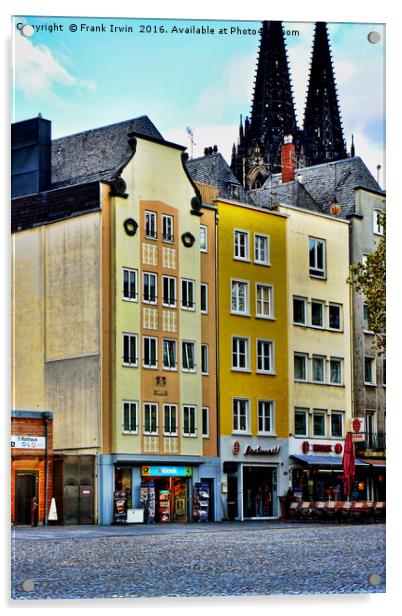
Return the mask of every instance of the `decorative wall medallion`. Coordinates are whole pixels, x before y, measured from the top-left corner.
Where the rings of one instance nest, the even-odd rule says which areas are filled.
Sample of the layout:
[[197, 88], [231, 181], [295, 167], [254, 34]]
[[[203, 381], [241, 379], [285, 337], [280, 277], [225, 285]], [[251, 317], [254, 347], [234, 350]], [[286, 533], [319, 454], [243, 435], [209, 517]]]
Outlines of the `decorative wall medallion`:
[[189, 232], [185, 232], [187, 233], [182, 234], [181, 238], [183, 243], [185, 247], [192, 247], [195, 241], [195, 237]]
[[126, 234], [130, 236], [134, 236], [136, 233], [138, 228], [138, 224], [134, 219], [130, 218], [129, 218], [124, 221], [124, 227]]

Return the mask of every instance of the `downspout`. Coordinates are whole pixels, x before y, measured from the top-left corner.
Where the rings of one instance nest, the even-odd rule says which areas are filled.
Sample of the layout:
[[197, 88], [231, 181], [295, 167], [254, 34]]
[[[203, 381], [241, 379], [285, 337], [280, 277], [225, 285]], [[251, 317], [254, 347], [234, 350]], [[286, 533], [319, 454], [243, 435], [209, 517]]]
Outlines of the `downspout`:
[[47, 526], [48, 520], [47, 512], [48, 504], [48, 476], [49, 472], [48, 465], [49, 460], [48, 451], [48, 422], [51, 416], [50, 412], [45, 412], [42, 414], [45, 424], [45, 493], [44, 516], [44, 525]]

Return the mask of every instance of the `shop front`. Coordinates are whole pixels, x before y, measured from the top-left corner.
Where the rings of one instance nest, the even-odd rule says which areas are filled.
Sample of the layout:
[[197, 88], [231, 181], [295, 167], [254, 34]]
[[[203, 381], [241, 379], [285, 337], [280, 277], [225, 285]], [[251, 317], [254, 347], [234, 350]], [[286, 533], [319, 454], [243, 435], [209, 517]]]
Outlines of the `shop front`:
[[246, 520], [278, 518], [281, 514], [280, 501], [279, 497], [284, 495], [288, 487], [287, 452], [287, 443], [285, 439], [266, 438], [264, 439], [239, 436], [238, 438], [222, 437], [222, 496], [225, 503], [226, 519], [231, 520]]

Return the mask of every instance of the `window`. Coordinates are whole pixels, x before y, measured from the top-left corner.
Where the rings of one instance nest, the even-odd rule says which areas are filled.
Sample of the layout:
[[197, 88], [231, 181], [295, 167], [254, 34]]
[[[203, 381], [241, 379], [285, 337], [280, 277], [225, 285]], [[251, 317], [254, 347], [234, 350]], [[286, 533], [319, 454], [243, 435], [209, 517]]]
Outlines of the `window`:
[[313, 378], [313, 382], [319, 382], [321, 383], [325, 381], [325, 372], [324, 357], [317, 356], [313, 356], [312, 365]]
[[144, 352], [143, 363], [143, 367], [150, 368], [157, 368], [158, 361], [157, 358], [157, 343], [158, 339], [155, 337], [149, 337], [145, 336], [143, 339]]
[[195, 372], [195, 343], [191, 342], [183, 341], [182, 344], [182, 367], [183, 371], [190, 371]]
[[249, 416], [249, 399], [233, 399], [233, 432], [248, 432]]
[[258, 283], [256, 285], [256, 316], [262, 318], [273, 318], [273, 290], [272, 286]]
[[166, 370], [176, 370], [177, 366], [177, 355], [176, 350], [177, 348], [176, 341], [171, 339], [163, 339], [163, 368]]
[[342, 325], [341, 318], [341, 305], [335, 304], [329, 304], [329, 328], [333, 330], [341, 330]]
[[293, 319], [294, 323], [298, 324], [307, 325], [307, 299], [305, 298], [293, 297]]
[[271, 341], [257, 339], [257, 372], [268, 373], [273, 373], [273, 342]]
[[258, 434], [273, 434], [273, 409], [274, 405], [273, 401], [265, 400], [258, 400]]
[[311, 300], [311, 325], [317, 327], [324, 327], [324, 306], [322, 302]]
[[164, 416], [164, 435], [168, 435], [172, 436], [177, 435], [178, 431], [177, 414], [177, 405], [173, 404], [163, 404]]
[[153, 435], [158, 434], [158, 403], [144, 403], [144, 434]]
[[333, 384], [341, 385], [342, 383], [342, 359], [332, 358], [330, 358], [330, 383]]
[[241, 260], [249, 260], [249, 234], [245, 231], [235, 230], [234, 235], [234, 258]]
[[136, 334], [123, 333], [123, 356], [122, 361], [123, 365], [136, 367], [138, 366], [137, 343], [138, 338]]
[[146, 303], [157, 304], [157, 275], [153, 273], [149, 273], [143, 272], [143, 302]]
[[341, 412], [332, 411], [331, 416], [331, 436], [333, 437], [342, 438], [343, 436], [343, 413]]
[[309, 238], [309, 272], [310, 276], [322, 278], [326, 277], [325, 276], [325, 241], [320, 239], [313, 238]]
[[200, 305], [201, 313], [207, 314], [208, 312], [208, 284], [206, 283], [201, 283], [200, 294]]
[[372, 331], [370, 330], [369, 321], [369, 311], [368, 306], [369, 305], [365, 304], [363, 306], [363, 330], [367, 332]]
[[209, 408], [207, 407], [202, 407], [202, 437], [205, 438], [209, 437]]
[[162, 237], [163, 241], [172, 243], [174, 241], [173, 224], [173, 217], [171, 216], [166, 215], [162, 215]]
[[123, 401], [122, 404], [123, 423], [122, 428], [123, 433], [138, 434], [138, 402], [134, 401]]
[[232, 339], [232, 369], [242, 371], [240, 370], [247, 371], [249, 368], [249, 342], [248, 338], [234, 337]]
[[168, 276], [163, 276], [162, 280], [163, 282], [163, 305], [170, 307], [176, 307], [176, 278]]
[[313, 417], [313, 435], [316, 436], [325, 436], [325, 412], [315, 412], [314, 410]]
[[131, 301], [137, 301], [137, 270], [125, 268], [123, 268], [123, 299]]
[[307, 427], [308, 409], [304, 408], [295, 408], [294, 425], [294, 432], [295, 436], [307, 436]]
[[300, 381], [307, 381], [307, 355], [303, 354], [296, 354], [295, 352], [294, 359], [294, 379]]
[[181, 294], [181, 305], [183, 309], [188, 310], [195, 310], [195, 298], [194, 288], [195, 283], [192, 280], [182, 279], [181, 284], [182, 291]]
[[188, 436], [196, 436], [196, 406], [190, 405], [183, 405], [183, 435]]
[[156, 239], [157, 237], [157, 216], [155, 212], [151, 212], [147, 211], [145, 213], [145, 234], [146, 238], [151, 239]]
[[369, 357], [365, 357], [364, 360], [364, 383], [370, 385], [375, 385], [375, 361], [374, 359]]
[[201, 347], [201, 368], [202, 374], [208, 374], [208, 345], [202, 344]]
[[248, 282], [232, 280], [231, 285], [231, 312], [237, 314], [249, 314], [248, 297]]
[[269, 265], [269, 243], [268, 236], [258, 234], [254, 234], [254, 261], [258, 264]]
[[205, 225], [200, 225], [200, 249], [203, 253], [208, 251], [208, 229]]
[[381, 217], [381, 211], [377, 210], [373, 211], [373, 232], [378, 235], [383, 235], [384, 233], [384, 228], [380, 221]]

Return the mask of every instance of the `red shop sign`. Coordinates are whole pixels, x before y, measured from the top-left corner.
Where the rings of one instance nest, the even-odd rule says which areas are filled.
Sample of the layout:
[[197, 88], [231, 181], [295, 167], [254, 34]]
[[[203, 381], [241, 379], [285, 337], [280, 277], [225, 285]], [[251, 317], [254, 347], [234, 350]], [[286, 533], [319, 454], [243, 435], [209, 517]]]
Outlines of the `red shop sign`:
[[314, 452], [327, 453], [335, 452], [335, 453], [339, 454], [342, 452], [343, 448], [341, 443], [336, 443], [335, 445], [331, 444], [319, 444], [315, 443], [311, 444], [307, 441], [303, 441], [302, 446], [302, 450], [303, 454], [308, 454], [310, 450]]

